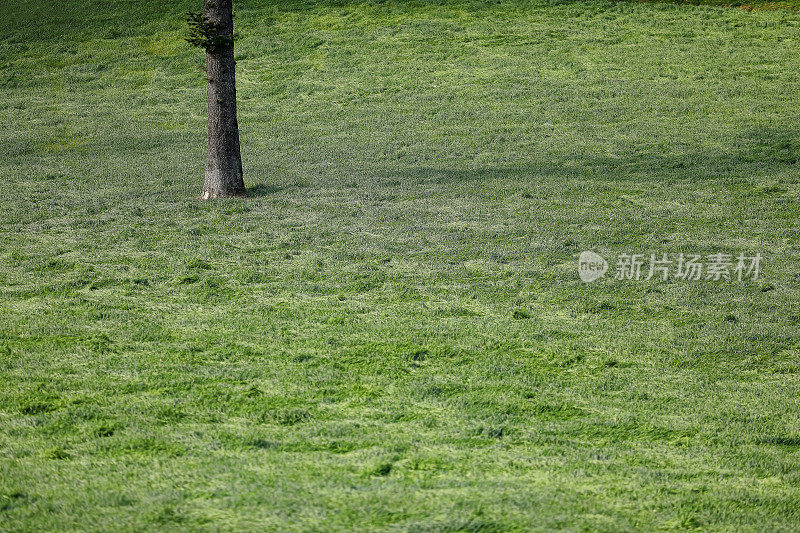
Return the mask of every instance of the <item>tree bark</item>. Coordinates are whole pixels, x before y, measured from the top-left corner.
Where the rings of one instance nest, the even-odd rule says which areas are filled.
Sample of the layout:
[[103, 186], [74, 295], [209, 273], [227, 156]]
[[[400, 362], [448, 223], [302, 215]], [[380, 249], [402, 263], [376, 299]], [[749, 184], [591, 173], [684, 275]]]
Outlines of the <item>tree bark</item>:
[[246, 195], [243, 177], [237, 116], [234, 51], [233, 46], [233, 27], [232, 0], [204, 0], [203, 15], [218, 26], [220, 36], [224, 38], [227, 44], [223, 46], [207, 49], [206, 58], [208, 117], [208, 148], [204, 186], [201, 199], [241, 196]]

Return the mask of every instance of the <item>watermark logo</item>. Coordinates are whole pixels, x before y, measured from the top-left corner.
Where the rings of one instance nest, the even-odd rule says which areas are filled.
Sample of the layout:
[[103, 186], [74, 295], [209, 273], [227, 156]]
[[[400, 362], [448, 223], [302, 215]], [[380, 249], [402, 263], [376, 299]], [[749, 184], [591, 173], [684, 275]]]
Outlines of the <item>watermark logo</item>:
[[[613, 279], [618, 280], [645, 281], [654, 279], [664, 281], [672, 280], [691, 281], [741, 281], [748, 280], [753, 281], [758, 280], [763, 259], [760, 253], [749, 255], [742, 253], [737, 256], [721, 252], [704, 255], [698, 254], [670, 254], [666, 253], [636, 254], [621, 253], [617, 255]], [[609, 269], [609, 264], [603, 257], [593, 251], [585, 251], [580, 254], [578, 261], [578, 272], [581, 280], [588, 283], [604, 277]]]
[[604, 276], [608, 270], [608, 262], [601, 256], [591, 251], [585, 251], [580, 254], [578, 264], [578, 271], [581, 280], [588, 283], [600, 278]]

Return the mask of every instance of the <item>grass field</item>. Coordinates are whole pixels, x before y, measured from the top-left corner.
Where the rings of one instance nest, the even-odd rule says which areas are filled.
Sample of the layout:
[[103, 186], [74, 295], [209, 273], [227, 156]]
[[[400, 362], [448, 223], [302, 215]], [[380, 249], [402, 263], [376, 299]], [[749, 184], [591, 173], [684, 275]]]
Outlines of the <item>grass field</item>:
[[[588, 2], [237, 2], [239, 117], [249, 199], [198, 203], [205, 155], [204, 82], [200, 54], [183, 42], [183, 13], [199, 2], [10, 0], [0, 25], [0, 530], [136, 530], [413, 531], [624, 530], [797, 531], [800, 518], [800, 13], [662, 4]], [[764, 261], [758, 281], [579, 281], [575, 262], [583, 249], [602, 253], [762, 253]]]

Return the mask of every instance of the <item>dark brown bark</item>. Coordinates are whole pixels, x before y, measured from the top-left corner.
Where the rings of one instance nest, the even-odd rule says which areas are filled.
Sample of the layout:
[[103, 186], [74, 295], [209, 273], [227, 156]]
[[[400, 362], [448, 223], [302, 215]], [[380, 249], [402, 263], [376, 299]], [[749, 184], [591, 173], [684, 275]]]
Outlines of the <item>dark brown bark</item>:
[[237, 116], [233, 38], [232, 0], [204, 0], [203, 13], [208, 20], [216, 24], [224, 44], [206, 49], [206, 59], [208, 114], [208, 150], [204, 185], [201, 199], [241, 196], [246, 194], [243, 177]]

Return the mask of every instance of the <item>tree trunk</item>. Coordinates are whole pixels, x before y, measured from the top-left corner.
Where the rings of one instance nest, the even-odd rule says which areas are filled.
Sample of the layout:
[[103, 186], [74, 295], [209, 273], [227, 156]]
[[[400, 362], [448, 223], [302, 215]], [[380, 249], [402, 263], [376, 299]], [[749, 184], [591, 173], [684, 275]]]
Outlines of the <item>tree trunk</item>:
[[206, 58], [208, 117], [208, 148], [204, 186], [201, 199], [241, 196], [246, 195], [243, 177], [237, 116], [233, 38], [232, 0], [204, 0], [203, 15], [218, 26], [219, 34], [226, 40], [226, 45], [207, 49]]

